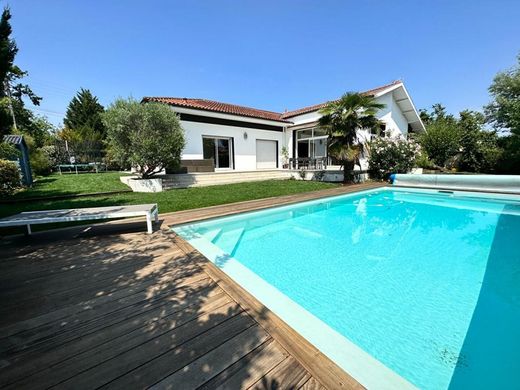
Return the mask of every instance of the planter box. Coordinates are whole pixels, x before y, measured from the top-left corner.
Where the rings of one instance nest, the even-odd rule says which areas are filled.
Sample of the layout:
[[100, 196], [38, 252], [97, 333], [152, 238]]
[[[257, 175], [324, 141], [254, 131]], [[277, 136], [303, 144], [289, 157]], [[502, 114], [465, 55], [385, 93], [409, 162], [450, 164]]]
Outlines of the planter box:
[[163, 192], [162, 178], [140, 179], [134, 176], [124, 176], [119, 179], [131, 188], [133, 192]]

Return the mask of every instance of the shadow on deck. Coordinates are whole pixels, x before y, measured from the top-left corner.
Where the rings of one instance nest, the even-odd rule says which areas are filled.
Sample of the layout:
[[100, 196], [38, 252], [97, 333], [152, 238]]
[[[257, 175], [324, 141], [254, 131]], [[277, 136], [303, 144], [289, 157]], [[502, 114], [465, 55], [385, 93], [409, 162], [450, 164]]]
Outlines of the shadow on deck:
[[7, 388], [47, 388], [55, 386], [65, 388], [140, 388], [154, 386], [161, 388], [256, 388], [267, 389], [290, 388], [321, 388], [320, 384], [195, 262], [188, 257], [174, 242], [171, 234], [163, 230], [148, 236], [142, 233], [142, 224], [125, 224], [126, 233], [113, 234], [114, 225], [99, 225], [85, 232], [79, 228], [37, 234], [31, 239], [19, 237], [2, 244], [3, 259], [0, 263], [0, 296], [3, 304], [0, 310], [0, 386]]

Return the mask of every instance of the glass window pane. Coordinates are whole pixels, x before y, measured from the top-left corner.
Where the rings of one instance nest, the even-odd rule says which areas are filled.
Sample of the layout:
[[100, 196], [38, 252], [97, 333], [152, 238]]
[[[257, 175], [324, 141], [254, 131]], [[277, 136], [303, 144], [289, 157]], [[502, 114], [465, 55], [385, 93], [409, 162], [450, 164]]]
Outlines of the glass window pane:
[[203, 158], [206, 159], [213, 159], [215, 166], [216, 166], [215, 145], [215, 139], [211, 138], [203, 138]]
[[297, 131], [297, 139], [301, 139], [310, 138], [312, 137], [312, 129], [307, 129], [309, 130], [305, 130]]
[[299, 141], [297, 145], [297, 154], [298, 158], [303, 158], [310, 157], [309, 152], [309, 144], [307, 140], [305, 141]]
[[321, 138], [323, 139], [316, 139], [312, 141], [314, 145], [314, 153], [313, 157], [326, 157], [327, 139], [325, 138]]
[[322, 128], [315, 128], [314, 131], [314, 137], [323, 136], [327, 135], [327, 130]]
[[218, 161], [218, 167], [221, 168], [229, 168], [230, 166], [230, 155], [229, 140], [227, 139], [217, 139]]

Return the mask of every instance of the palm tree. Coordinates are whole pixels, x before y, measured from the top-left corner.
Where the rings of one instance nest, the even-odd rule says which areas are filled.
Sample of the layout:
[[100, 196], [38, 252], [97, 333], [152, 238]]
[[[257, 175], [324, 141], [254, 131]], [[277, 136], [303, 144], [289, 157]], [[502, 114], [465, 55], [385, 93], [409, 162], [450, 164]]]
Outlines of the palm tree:
[[364, 150], [363, 142], [358, 137], [358, 130], [362, 129], [373, 130], [377, 130], [380, 122], [375, 116], [376, 112], [385, 107], [385, 104], [377, 103], [373, 97], [356, 93], [350, 92], [345, 94], [338, 100], [330, 102], [319, 112], [323, 115], [319, 120], [319, 125], [327, 130], [329, 137], [329, 153], [340, 161], [344, 171], [344, 182], [353, 182], [353, 170], [355, 165], [359, 165], [359, 159]]

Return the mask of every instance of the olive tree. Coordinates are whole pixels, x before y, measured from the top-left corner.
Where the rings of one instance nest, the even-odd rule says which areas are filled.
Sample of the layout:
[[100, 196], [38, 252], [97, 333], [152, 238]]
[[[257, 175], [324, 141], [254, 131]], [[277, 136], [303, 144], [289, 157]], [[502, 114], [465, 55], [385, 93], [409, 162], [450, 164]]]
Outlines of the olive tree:
[[110, 155], [122, 165], [132, 165], [143, 179], [152, 177], [166, 167], [173, 166], [180, 162], [181, 153], [185, 145], [184, 131], [181, 127], [178, 116], [167, 105], [159, 103], [140, 103], [130, 97], [129, 99], [119, 99], [112, 103], [102, 115], [103, 121], [107, 131], [107, 142]]

